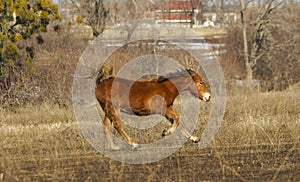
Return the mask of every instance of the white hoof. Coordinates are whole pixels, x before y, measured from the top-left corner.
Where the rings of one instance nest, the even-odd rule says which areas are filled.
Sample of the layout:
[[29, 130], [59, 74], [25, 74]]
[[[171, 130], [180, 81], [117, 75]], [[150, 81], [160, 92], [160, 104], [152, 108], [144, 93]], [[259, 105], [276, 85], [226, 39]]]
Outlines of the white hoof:
[[168, 129], [164, 129], [162, 135], [163, 137], [169, 135], [171, 133]]
[[140, 145], [135, 143], [130, 145], [132, 146], [132, 147], [134, 151], [135, 150], [136, 150], [140, 148]]
[[196, 143], [197, 143], [201, 140], [197, 137], [193, 136], [192, 135], [189, 139]]

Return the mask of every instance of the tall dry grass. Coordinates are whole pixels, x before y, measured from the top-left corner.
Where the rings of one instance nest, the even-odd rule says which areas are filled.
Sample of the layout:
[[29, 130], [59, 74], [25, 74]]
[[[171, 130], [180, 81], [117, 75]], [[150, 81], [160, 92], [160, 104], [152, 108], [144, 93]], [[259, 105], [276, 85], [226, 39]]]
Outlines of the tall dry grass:
[[[265, 143], [272, 145], [279, 145], [285, 142], [297, 142], [299, 139], [300, 114], [299, 109], [300, 100], [297, 98], [300, 93], [298, 89], [287, 90], [282, 92], [260, 92], [255, 89], [251, 91], [242, 88], [243, 92], [238, 92], [236, 88], [229, 94], [227, 101], [227, 107], [223, 124], [223, 130], [226, 129], [225, 128], [235, 133], [228, 133], [221, 130], [220, 136], [229, 135], [228, 137], [232, 137], [228, 144], [245, 145], [252, 145]], [[221, 143], [226, 144], [227, 142], [223, 142]]]
[[[152, 181], [161, 180], [165, 181], [185, 179], [192, 180], [231, 180], [280, 179], [294, 179], [298, 176], [294, 171], [299, 169], [300, 114], [299, 88], [294, 88], [289, 91], [264, 93], [236, 88], [229, 91], [225, 116], [221, 127], [214, 140], [206, 149], [198, 151], [196, 144], [188, 142], [177, 152], [165, 159], [151, 164], [139, 165], [132, 165], [120, 163], [109, 159], [97, 152], [84, 138], [78, 128], [71, 108], [60, 107], [47, 102], [40, 105], [30, 105], [13, 111], [0, 108], [0, 181], [10, 181], [23, 180], [27, 181], [38, 180], [52, 180], [56, 181], [69, 180], [84, 180], [88, 181], [95, 180], [126, 180], [135, 179]], [[137, 137], [141, 141], [148, 141], [151, 136], [156, 137], [158, 133], [136, 135], [134, 130], [129, 130], [130, 135]], [[200, 118], [195, 134], [200, 137], [208, 115]], [[166, 126], [162, 124], [155, 132], [161, 132]], [[268, 176], [264, 175], [266, 171], [270, 171]], [[257, 172], [251, 176], [250, 171]]]

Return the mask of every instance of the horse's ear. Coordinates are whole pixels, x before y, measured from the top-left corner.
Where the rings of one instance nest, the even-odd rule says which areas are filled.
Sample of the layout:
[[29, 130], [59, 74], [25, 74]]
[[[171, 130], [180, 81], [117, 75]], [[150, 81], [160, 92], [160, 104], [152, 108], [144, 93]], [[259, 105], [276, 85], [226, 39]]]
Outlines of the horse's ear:
[[192, 76], [196, 75], [195, 71], [189, 68], [190, 69], [186, 69], [187, 72]]
[[190, 75], [194, 81], [199, 82], [203, 81], [202, 80], [200, 76], [192, 69], [187, 69], [187, 71]]

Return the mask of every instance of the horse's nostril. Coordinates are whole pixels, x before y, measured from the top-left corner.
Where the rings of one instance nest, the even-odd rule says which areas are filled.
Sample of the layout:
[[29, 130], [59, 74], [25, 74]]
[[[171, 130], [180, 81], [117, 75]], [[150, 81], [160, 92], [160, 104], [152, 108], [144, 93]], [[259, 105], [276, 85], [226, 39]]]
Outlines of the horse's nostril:
[[205, 95], [204, 97], [204, 101], [206, 101], [206, 102], [210, 100], [211, 96], [209, 95]]
[[207, 101], [209, 101], [211, 97], [209, 96], [208, 95]]

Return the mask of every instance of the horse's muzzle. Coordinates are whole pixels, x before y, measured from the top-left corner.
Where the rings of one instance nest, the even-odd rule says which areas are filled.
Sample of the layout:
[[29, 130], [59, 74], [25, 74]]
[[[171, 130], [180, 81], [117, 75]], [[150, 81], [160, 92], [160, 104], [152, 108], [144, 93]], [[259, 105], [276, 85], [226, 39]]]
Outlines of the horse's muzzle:
[[209, 101], [211, 97], [209, 93], [205, 93], [203, 97], [203, 101], [208, 102]]

